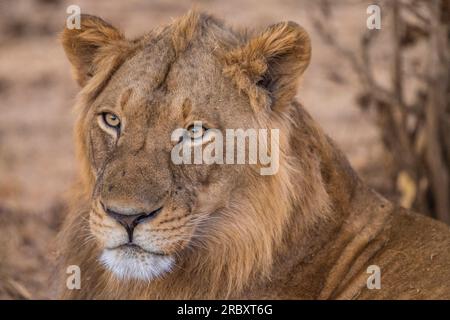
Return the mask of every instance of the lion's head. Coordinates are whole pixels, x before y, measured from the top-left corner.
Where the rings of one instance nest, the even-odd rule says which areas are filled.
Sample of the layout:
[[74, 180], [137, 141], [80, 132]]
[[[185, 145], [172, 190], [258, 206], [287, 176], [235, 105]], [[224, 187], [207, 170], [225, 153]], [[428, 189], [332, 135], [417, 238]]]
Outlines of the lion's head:
[[[319, 173], [319, 161], [312, 150], [321, 142], [302, 138], [311, 134], [308, 126], [299, 127], [310, 118], [293, 102], [299, 79], [310, 61], [310, 41], [305, 31], [295, 23], [279, 23], [255, 34], [235, 32], [210, 16], [192, 12], [167, 26], [153, 31], [135, 40], [128, 40], [116, 29], [99, 18], [82, 15], [80, 29], [65, 29], [62, 35], [63, 46], [82, 90], [78, 97], [76, 135], [83, 182], [82, 188], [89, 202], [87, 213], [72, 217], [72, 222], [80, 231], [85, 223], [89, 230], [76, 237], [77, 241], [92, 240], [92, 251], [81, 259], [98, 260], [112, 277], [104, 277], [105, 281], [135, 281], [160, 285], [165, 281], [195, 286], [196, 277], [208, 279], [209, 290], [221, 291], [228, 295], [244, 286], [251, 277], [269, 275], [277, 247], [283, 240], [283, 229], [292, 217], [293, 208], [299, 205], [304, 209], [314, 206], [317, 213], [327, 205], [327, 196]], [[188, 134], [179, 139], [194, 140], [205, 135], [211, 128], [224, 133], [228, 129], [279, 129], [279, 170], [274, 175], [261, 175], [257, 169], [262, 164], [175, 164], [171, 157], [172, 149], [181, 141], [173, 139], [173, 131], [184, 127]], [[306, 223], [315, 219], [313, 214], [304, 211], [302, 218]], [[78, 255], [75, 242], [71, 254]], [[193, 126], [198, 120], [202, 126]]]

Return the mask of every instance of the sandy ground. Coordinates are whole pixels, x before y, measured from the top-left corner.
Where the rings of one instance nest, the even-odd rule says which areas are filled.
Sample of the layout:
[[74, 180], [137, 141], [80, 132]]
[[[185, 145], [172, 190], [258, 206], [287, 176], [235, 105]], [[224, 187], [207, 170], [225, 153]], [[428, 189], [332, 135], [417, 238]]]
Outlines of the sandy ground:
[[[51, 294], [47, 280], [51, 272], [51, 262], [54, 237], [64, 213], [64, 194], [73, 179], [76, 168], [72, 139], [74, 117], [71, 110], [78, 88], [71, 77], [69, 65], [57, 40], [57, 34], [65, 23], [67, 5], [78, 4], [83, 12], [98, 15], [124, 30], [127, 36], [135, 37], [186, 12], [195, 3], [190, 1], [120, 1], [0, 0], [0, 290], [0, 298], [49, 298]], [[197, 7], [219, 16], [234, 26], [244, 26], [257, 29], [279, 21], [293, 20], [302, 25], [311, 33], [313, 45], [313, 57], [298, 94], [299, 99], [348, 156], [353, 166], [374, 187], [385, 194], [389, 188], [383, 171], [382, 150], [372, 118], [358, 109], [355, 100], [359, 87], [346, 62], [322, 42], [312, 26], [311, 16], [317, 9], [311, 0], [286, 0], [278, 1], [258, 0], [220, 1], [195, 1]], [[347, 1], [336, 12], [336, 31], [347, 45], [356, 50], [358, 35], [364, 31], [367, 5]]]

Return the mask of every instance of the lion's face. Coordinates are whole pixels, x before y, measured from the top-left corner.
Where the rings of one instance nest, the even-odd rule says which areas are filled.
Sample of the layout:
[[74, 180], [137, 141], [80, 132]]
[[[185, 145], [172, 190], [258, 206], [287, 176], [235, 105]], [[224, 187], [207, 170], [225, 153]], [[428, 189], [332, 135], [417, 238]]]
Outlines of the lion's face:
[[[280, 102], [287, 97], [268, 90], [287, 85], [252, 73], [267, 72], [263, 52], [256, 54], [248, 49], [259, 60], [248, 67], [252, 70], [237, 72], [236, 61], [247, 49], [232, 52], [227, 58], [219, 57], [216, 51], [218, 34], [205, 36], [204, 25], [196, 27], [185, 21], [149, 35], [138, 41], [128, 42], [113, 28], [97, 18], [85, 17], [83, 27], [90, 31], [83, 39], [83, 32], [67, 31], [62, 40], [69, 58], [75, 66], [78, 80], [83, 86], [87, 97], [90, 90], [98, 92], [85, 99], [78, 125], [81, 135], [81, 144], [92, 178], [92, 207], [89, 217], [90, 230], [102, 250], [100, 259], [106, 267], [121, 278], [153, 279], [172, 270], [186, 251], [195, 249], [194, 240], [204, 237], [204, 229], [229, 223], [235, 227], [239, 222], [236, 217], [220, 214], [224, 208], [230, 208], [234, 200], [244, 197], [249, 183], [255, 179], [264, 179], [252, 165], [208, 164], [204, 163], [178, 164], [173, 162], [172, 151], [176, 146], [185, 143], [200, 143], [202, 151], [212, 142], [202, 138], [212, 129], [217, 130], [225, 135], [226, 129], [257, 129], [271, 126], [267, 109], [255, 113], [255, 104], [277, 98]], [[91, 45], [100, 36], [112, 39], [104, 39], [102, 45], [108, 48], [90, 58], [90, 50], [98, 50], [99, 45]], [[115, 54], [121, 50], [123, 57], [111, 60], [108, 66], [99, 71], [101, 63], [107, 60], [106, 54]], [[173, 133], [180, 129], [185, 129], [184, 134], [177, 138]], [[230, 32], [230, 42], [239, 43]], [[109, 68], [111, 73], [100, 75], [105, 68]], [[90, 60], [94, 67], [82, 66]], [[92, 29], [100, 34], [94, 38]], [[238, 147], [227, 145], [224, 150]], [[114, 45], [120, 45], [122, 49], [114, 49]], [[258, 81], [267, 87], [258, 87]], [[276, 75], [275, 67], [270, 70]]]
[[[188, 244], [198, 223], [223, 206], [227, 206], [230, 195], [240, 186], [244, 187], [245, 167], [232, 165], [174, 164], [171, 158], [171, 153], [176, 144], [185, 142], [171, 139], [175, 130], [184, 127], [189, 135], [180, 140], [199, 140], [209, 129], [242, 128], [255, 126], [256, 122], [247, 101], [240, 97], [230, 81], [223, 76], [209, 53], [203, 52], [206, 57], [200, 61], [193, 55], [186, 54], [173, 63], [160, 58], [166, 54], [150, 47], [139, 52], [121, 67], [92, 105], [85, 119], [89, 132], [87, 145], [91, 148], [91, 164], [95, 179], [90, 226], [92, 232], [104, 248], [102, 261], [119, 274], [150, 278], [170, 269], [177, 253]], [[139, 66], [146, 71], [135, 73], [135, 66]], [[211, 87], [209, 83], [215, 83], [221, 90]], [[201, 122], [203, 127], [194, 126], [194, 122]]]

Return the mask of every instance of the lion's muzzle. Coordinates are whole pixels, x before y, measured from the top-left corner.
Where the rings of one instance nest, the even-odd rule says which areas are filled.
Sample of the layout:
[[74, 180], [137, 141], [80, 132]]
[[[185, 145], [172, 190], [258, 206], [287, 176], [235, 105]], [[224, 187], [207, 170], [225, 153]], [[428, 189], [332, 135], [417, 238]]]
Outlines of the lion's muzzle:
[[139, 224], [149, 220], [156, 217], [157, 214], [161, 212], [162, 206], [157, 209], [149, 212], [142, 212], [135, 214], [130, 214], [128, 209], [126, 212], [114, 210], [105, 205], [101, 203], [103, 208], [107, 215], [111, 217], [124, 227], [128, 235], [129, 243], [133, 243], [133, 234], [135, 227]]

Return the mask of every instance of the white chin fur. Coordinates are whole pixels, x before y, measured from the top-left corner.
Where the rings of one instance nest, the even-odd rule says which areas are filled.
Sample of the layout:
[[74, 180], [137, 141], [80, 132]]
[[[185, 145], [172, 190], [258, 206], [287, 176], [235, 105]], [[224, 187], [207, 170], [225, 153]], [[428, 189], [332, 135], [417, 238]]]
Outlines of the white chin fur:
[[120, 248], [116, 249], [105, 249], [99, 259], [102, 264], [120, 279], [136, 279], [149, 281], [166, 273], [171, 271], [174, 261], [173, 257], [169, 256], [163, 256], [151, 254], [140, 250], [125, 248]]

